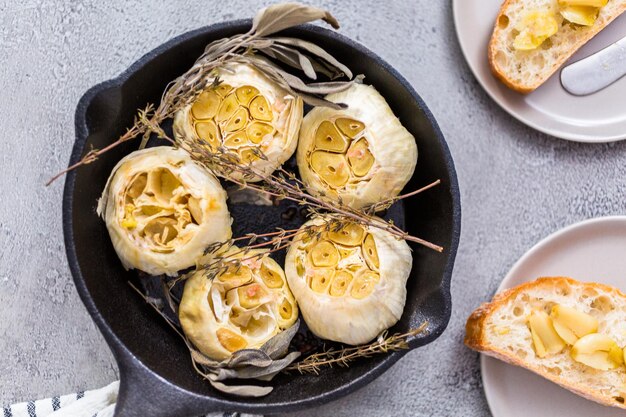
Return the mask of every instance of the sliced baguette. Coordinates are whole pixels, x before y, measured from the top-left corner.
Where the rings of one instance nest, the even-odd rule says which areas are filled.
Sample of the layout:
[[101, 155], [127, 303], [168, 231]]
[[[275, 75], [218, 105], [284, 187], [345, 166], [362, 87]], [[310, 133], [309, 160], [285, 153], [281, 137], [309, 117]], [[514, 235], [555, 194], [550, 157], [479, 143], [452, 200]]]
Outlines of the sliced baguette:
[[497, 18], [488, 48], [488, 56], [491, 69], [494, 75], [510, 88], [525, 94], [533, 91], [542, 84], [582, 46], [626, 10], [626, 0], [609, 0], [607, 5], [601, 8], [597, 19], [594, 25], [587, 27], [570, 24], [566, 21], [562, 22], [557, 33], [551, 37], [536, 49], [528, 51], [519, 51], [513, 48], [513, 42], [517, 33], [515, 29], [516, 24], [528, 11], [537, 10], [554, 10], [559, 19], [557, 0], [507, 0], [503, 3]]
[[527, 317], [533, 309], [544, 309], [548, 314], [553, 305], [558, 304], [565, 305], [594, 316], [599, 322], [598, 332], [609, 336], [615, 340], [620, 347], [626, 346], [626, 295], [614, 288], [601, 284], [580, 282], [564, 277], [538, 278], [537, 279], [496, 295], [491, 302], [482, 305], [472, 313], [467, 322], [465, 343], [468, 347], [509, 363], [525, 368], [581, 396], [604, 405], [626, 409], [626, 366], [621, 366], [614, 370], [604, 371], [596, 370], [573, 360], [570, 355], [571, 347], [566, 347], [562, 352], [540, 359], [535, 353], [530, 331], [527, 324]]

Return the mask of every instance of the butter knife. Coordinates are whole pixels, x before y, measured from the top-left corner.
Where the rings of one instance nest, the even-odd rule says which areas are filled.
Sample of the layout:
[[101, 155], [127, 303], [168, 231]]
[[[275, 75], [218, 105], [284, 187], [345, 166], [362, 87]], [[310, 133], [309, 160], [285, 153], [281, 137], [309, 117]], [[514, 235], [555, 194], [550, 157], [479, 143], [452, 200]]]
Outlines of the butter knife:
[[595, 93], [607, 87], [626, 75], [626, 37], [598, 52], [563, 68], [560, 75], [562, 85], [565, 90], [574, 95], [579, 96], [583, 96]]

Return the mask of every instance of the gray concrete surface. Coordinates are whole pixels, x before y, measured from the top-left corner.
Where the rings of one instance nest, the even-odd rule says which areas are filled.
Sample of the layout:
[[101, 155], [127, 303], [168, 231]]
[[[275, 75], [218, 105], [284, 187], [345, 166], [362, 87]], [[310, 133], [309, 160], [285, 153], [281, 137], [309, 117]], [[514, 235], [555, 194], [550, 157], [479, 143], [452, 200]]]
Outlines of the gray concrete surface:
[[[116, 76], [144, 53], [176, 35], [221, 20], [251, 16], [265, 1], [208, 1], [68, 0], [62, 1], [0, 0], [0, 174], [0, 404], [103, 386], [119, 376], [109, 350], [87, 314], [73, 286], [64, 253], [61, 226], [62, 181], [46, 189], [43, 184], [49, 176], [66, 165], [74, 138], [72, 113], [79, 98], [91, 85]], [[570, 143], [535, 132], [511, 118], [488, 98], [477, 84], [463, 60], [455, 38], [449, 1], [372, 1], [315, 1], [333, 11], [342, 24], [342, 32], [371, 48], [405, 75], [427, 102], [447, 138], [457, 165], [463, 204], [463, 232], [453, 280], [454, 311], [447, 332], [433, 344], [412, 352], [370, 386], [344, 399], [299, 415], [370, 416], [485, 416], [489, 415], [481, 384], [477, 355], [462, 346], [464, 321], [472, 309], [491, 296], [504, 274], [520, 255], [542, 237], [570, 223], [597, 216], [623, 213], [626, 169], [626, 143], [591, 145]]]

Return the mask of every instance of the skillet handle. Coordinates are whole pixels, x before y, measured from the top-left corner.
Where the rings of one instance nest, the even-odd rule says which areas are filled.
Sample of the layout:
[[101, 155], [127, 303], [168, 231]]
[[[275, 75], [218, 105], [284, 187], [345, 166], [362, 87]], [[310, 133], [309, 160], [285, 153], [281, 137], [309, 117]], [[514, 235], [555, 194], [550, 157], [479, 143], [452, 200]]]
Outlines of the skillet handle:
[[205, 397], [195, 395], [176, 386], [156, 375], [147, 368], [138, 362], [129, 353], [125, 352], [123, 360], [118, 360], [121, 378], [119, 392], [114, 417], [187, 417], [206, 414], [218, 411], [217, 403]]

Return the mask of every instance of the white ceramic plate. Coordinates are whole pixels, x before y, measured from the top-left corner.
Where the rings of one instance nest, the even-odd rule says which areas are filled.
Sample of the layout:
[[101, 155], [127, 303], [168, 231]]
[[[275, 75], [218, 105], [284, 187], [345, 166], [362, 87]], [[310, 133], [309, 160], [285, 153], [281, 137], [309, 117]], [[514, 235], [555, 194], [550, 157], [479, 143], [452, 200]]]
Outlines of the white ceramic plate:
[[[492, 98], [504, 109], [517, 119], [531, 127], [548, 134], [565, 139], [582, 142], [606, 142], [626, 139], [626, 106], [623, 101], [626, 94], [626, 77], [600, 92], [584, 97], [577, 97], [569, 94], [562, 88], [559, 78], [560, 71], [534, 92], [525, 96], [510, 90], [492, 76], [487, 59], [487, 46], [502, 0], [452, 0], [454, 20], [461, 48], [470, 67], [478, 81]], [[568, 62], [574, 62], [600, 50], [626, 36], [626, 14], [624, 14], [577, 52]]]
[[[593, 219], [573, 225], [551, 235], [529, 250], [513, 267], [501, 283], [498, 292], [518, 285], [542, 276], [567, 276], [583, 281], [594, 281], [604, 283], [626, 291], [626, 216]], [[530, 372], [489, 357], [481, 355], [481, 366], [484, 389], [493, 417], [552, 417], [557, 416], [580, 417], [621, 417], [625, 415], [623, 410], [602, 406], [577, 396], [562, 388]]]

